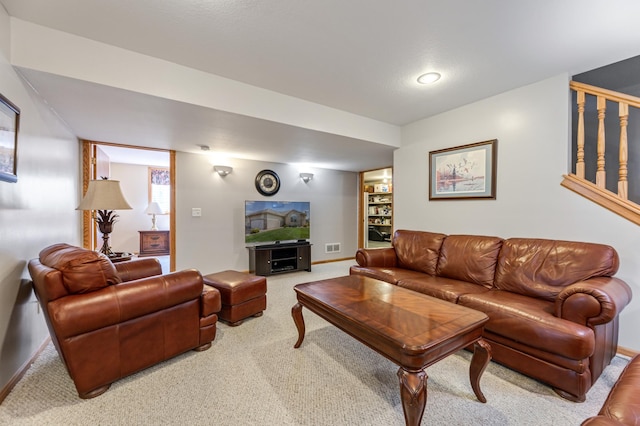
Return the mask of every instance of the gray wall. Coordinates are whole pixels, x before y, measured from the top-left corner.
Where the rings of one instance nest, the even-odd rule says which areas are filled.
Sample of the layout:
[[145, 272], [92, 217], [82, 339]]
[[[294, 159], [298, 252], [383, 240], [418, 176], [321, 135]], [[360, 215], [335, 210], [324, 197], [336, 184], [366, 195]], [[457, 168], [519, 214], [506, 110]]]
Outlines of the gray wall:
[[74, 210], [79, 201], [79, 147], [77, 139], [55, 118], [46, 106], [24, 83], [9, 63], [9, 20], [4, 9], [0, 7], [0, 92], [22, 109], [18, 146], [17, 183], [0, 182], [0, 389], [5, 387], [15, 374], [31, 357], [48, 336], [48, 332], [32, 292], [26, 267], [28, 259], [36, 257], [41, 249], [55, 242], [80, 243], [80, 214]]
[[[452, 234], [457, 233], [482, 234], [509, 237], [517, 236], [597, 242], [612, 245], [620, 254], [620, 268], [617, 275], [631, 286], [636, 296], [620, 317], [620, 346], [640, 352], [640, 337], [635, 329], [640, 320], [640, 233], [637, 226], [561, 186], [562, 176], [570, 170], [569, 158], [570, 112], [569, 75], [561, 75], [538, 83], [523, 87], [405, 126], [401, 148], [394, 153], [394, 204], [396, 229], [421, 229]], [[497, 200], [428, 201], [428, 155], [429, 151], [498, 138]]]
[[[195, 268], [206, 274], [226, 269], [249, 270], [248, 251], [244, 242], [244, 200], [307, 201], [311, 202], [311, 224], [312, 262], [348, 257], [353, 257], [357, 247], [357, 173], [320, 169], [304, 169], [315, 174], [313, 180], [306, 184], [299, 177], [300, 170], [292, 165], [233, 159], [224, 163], [233, 167], [233, 173], [223, 178], [213, 171], [213, 165], [208, 156], [178, 152], [176, 156], [176, 269]], [[254, 180], [257, 173], [264, 169], [270, 169], [279, 174], [282, 189], [275, 195], [270, 197], [261, 196], [255, 189]], [[325, 254], [326, 243], [341, 243], [341, 253]], [[191, 208], [202, 208], [202, 217], [191, 217]]]

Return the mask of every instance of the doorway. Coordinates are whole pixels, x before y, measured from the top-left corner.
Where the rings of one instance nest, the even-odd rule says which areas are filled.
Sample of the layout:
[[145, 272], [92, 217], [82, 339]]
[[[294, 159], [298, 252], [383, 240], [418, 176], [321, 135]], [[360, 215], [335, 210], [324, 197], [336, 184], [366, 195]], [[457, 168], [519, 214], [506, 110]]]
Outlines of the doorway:
[[390, 247], [394, 228], [393, 225], [393, 182], [392, 167], [362, 172], [360, 180], [362, 184], [359, 192], [361, 203], [361, 218], [360, 247], [369, 248]]
[[[82, 140], [83, 179], [82, 186], [84, 195], [90, 180], [104, 176], [121, 182], [121, 187], [133, 209], [116, 212], [120, 217], [111, 236], [111, 244], [115, 250], [137, 254], [142, 241], [142, 232], [155, 227], [155, 221], [146, 212], [151, 200], [152, 187], [150, 177], [152, 169], [161, 168], [168, 171], [169, 179], [168, 210], [164, 216], [158, 216], [159, 229], [166, 229], [165, 233], [158, 230], [158, 234], [168, 238], [168, 252], [161, 260], [163, 271], [175, 271], [175, 233], [170, 231], [175, 229], [175, 206], [175, 151], [129, 146]], [[95, 221], [91, 218], [91, 212], [87, 211], [83, 213], [83, 247], [95, 250], [99, 238]]]

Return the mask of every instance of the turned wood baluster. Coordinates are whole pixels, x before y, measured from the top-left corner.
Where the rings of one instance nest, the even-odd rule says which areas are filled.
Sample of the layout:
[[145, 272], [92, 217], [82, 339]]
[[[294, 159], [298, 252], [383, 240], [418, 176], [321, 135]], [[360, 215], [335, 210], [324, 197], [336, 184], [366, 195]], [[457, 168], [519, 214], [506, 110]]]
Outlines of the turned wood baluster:
[[585, 99], [585, 91], [577, 91], [577, 110], [578, 114], [577, 135], [577, 148], [576, 169], [576, 173], [577, 177], [584, 179], [585, 178], [584, 149], [585, 138], [584, 133], [584, 121]]
[[597, 186], [604, 189], [606, 185], [605, 158], [605, 126], [604, 122], [606, 109], [606, 98], [599, 96], [597, 98], [598, 126], [597, 147], [597, 159], [596, 182]]
[[619, 103], [620, 134], [619, 155], [619, 172], [618, 191], [618, 195], [625, 200], [628, 199], [628, 181], [627, 176], [628, 172], [627, 167], [628, 158], [627, 137], [627, 128], [629, 112], [628, 109], [628, 104], [624, 103]]

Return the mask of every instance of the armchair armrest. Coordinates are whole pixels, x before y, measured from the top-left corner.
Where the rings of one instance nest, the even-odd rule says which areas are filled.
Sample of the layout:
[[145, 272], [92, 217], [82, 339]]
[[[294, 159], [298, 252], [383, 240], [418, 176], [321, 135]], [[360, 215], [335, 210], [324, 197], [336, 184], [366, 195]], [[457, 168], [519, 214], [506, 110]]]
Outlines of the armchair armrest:
[[162, 268], [160, 262], [155, 258], [146, 258], [142, 259], [136, 259], [128, 261], [116, 263], [114, 264], [119, 276], [123, 282], [131, 281], [152, 276], [161, 275], [162, 273]]
[[355, 257], [357, 264], [363, 267], [397, 267], [397, 258], [395, 250], [393, 247], [385, 247], [383, 248], [367, 249], [361, 248], [357, 250]]
[[203, 290], [203, 283], [201, 273], [195, 270], [187, 270], [169, 274], [140, 279], [106, 287], [94, 292], [72, 295], [58, 299], [49, 303], [48, 308], [52, 325], [56, 331], [58, 339], [70, 337], [120, 323], [171, 307], [192, 300], [199, 300]]
[[221, 297], [218, 289], [207, 285], [204, 285], [201, 298], [201, 317], [206, 317], [219, 312], [222, 308], [221, 301]]
[[581, 324], [592, 326], [608, 323], [616, 317], [631, 300], [632, 294], [630, 287], [623, 281], [614, 277], [596, 277], [570, 285], [560, 292], [555, 301], [556, 316], [565, 319]]

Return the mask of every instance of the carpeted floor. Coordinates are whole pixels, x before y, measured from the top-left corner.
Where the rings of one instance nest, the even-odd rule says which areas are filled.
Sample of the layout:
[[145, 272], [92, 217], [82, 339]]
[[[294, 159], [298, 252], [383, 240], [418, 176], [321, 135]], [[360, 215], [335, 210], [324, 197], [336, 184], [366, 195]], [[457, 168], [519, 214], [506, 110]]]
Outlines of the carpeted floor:
[[[52, 345], [50, 344], [0, 406], [0, 424], [5, 425], [310, 425], [404, 425], [404, 420], [396, 374], [397, 366], [307, 310], [303, 310], [307, 330], [304, 342], [299, 349], [292, 349], [298, 335], [289, 311], [295, 302], [293, 284], [347, 274], [352, 261], [314, 265], [312, 273], [298, 272], [268, 278], [268, 306], [264, 316], [250, 319], [238, 327], [230, 327], [220, 322], [218, 334], [211, 349], [200, 353], [192, 351], [114, 383], [108, 392], [91, 400], [79, 400], [72, 382]], [[617, 356], [588, 394], [586, 403], [578, 404], [563, 400], [548, 387], [492, 362], [482, 376], [481, 387], [487, 399], [486, 405], [477, 401], [469, 383], [468, 372], [471, 353], [461, 351], [428, 368], [428, 399], [422, 425], [579, 425], [582, 420], [597, 413], [608, 392], [628, 360]]]

